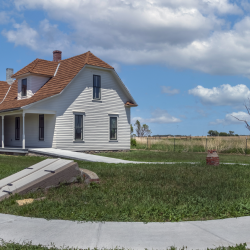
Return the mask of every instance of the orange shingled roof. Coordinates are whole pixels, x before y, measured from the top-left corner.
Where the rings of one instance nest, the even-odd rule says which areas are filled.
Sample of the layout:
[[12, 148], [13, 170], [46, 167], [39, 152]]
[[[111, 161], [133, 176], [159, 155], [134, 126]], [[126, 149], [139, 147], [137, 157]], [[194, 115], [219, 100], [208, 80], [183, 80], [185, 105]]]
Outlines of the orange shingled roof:
[[2, 102], [10, 86], [7, 82], [3, 81], [0, 81], [0, 103]]
[[137, 105], [128, 101], [125, 103], [125, 106], [137, 106]]
[[35, 60], [20, 70], [13, 75], [12, 78], [15, 78], [21, 75], [28, 73], [32, 73], [41, 75], [52, 76], [54, 75], [56, 69], [59, 62], [56, 62], [39, 59], [37, 59]]
[[[71, 81], [85, 65], [90, 65], [105, 68], [114, 69], [110, 65], [106, 63], [94, 55], [90, 52], [89, 52], [76, 56], [57, 62], [53, 62], [40, 59], [37, 59], [22, 69], [15, 73], [12, 77], [14, 78], [23, 74], [30, 73], [51, 76], [50, 80], [31, 97], [27, 99], [17, 100], [18, 88], [18, 82], [17, 80], [13, 83], [9, 92], [6, 98], [2, 104], [0, 104], [0, 111], [19, 108], [52, 96], [60, 93]], [[8, 89], [5, 91], [6, 87], [6, 83], [9, 86], [6, 82], [0, 82], [0, 103], [1, 101], [2, 92], [6, 94]], [[57, 74], [53, 77], [57, 67], [60, 62]]]

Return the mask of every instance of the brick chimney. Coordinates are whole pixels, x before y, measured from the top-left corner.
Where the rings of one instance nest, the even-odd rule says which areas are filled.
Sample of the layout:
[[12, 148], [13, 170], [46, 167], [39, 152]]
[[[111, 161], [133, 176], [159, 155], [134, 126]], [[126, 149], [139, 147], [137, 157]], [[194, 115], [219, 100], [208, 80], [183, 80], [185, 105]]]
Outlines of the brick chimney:
[[60, 61], [61, 59], [61, 57], [62, 51], [56, 50], [54, 51], [53, 52], [53, 61], [56, 62]]
[[14, 70], [12, 69], [14, 68], [7, 68], [6, 71], [6, 81], [10, 80], [12, 75], [13, 75]]

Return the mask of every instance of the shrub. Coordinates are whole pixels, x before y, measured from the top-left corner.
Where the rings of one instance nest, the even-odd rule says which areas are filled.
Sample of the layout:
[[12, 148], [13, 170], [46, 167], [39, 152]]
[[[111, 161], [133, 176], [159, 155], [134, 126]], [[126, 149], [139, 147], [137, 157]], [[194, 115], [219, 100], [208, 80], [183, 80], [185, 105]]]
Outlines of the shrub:
[[131, 146], [132, 146], [136, 147], [137, 143], [136, 144], [136, 139], [132, 138], [131, 139]]

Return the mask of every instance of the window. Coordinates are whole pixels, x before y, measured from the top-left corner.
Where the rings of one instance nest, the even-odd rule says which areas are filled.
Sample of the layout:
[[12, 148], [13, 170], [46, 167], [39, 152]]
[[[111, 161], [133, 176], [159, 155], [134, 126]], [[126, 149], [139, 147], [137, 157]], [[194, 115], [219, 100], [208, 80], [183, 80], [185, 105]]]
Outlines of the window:
[[83, 115], [77, 115], [76, 113], [75, 118], [75, 140], [83, 140]]
[[15, 117], [15, 140], [20, 140], [20, 117]]
[[97, 75], [94, 75], [93, 78], [93, 99], [99, 99], [100, 101], [101, 97], [101, 76]]
[[117, 140], [117, 117], [110, 117], [110, 140]]
[[21, 90], [22, 97], [26, 97], [27, 95], [27, 79], [22, 79], [22, 83]]
[[39, 115], [39, 139], [40, 141], [44, 141], [44, 115]]

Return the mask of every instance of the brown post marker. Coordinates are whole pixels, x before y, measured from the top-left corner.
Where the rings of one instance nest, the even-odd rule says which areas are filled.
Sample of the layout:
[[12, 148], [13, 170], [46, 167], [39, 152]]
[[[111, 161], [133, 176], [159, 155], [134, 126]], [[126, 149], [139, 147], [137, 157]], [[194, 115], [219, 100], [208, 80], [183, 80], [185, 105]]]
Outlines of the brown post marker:
[[219, 157], [216, 150], [208, 150], [208, 153], [206, 159], [206, 164], [209, 165], [215, 165], [213, 166], [219, 165]]

